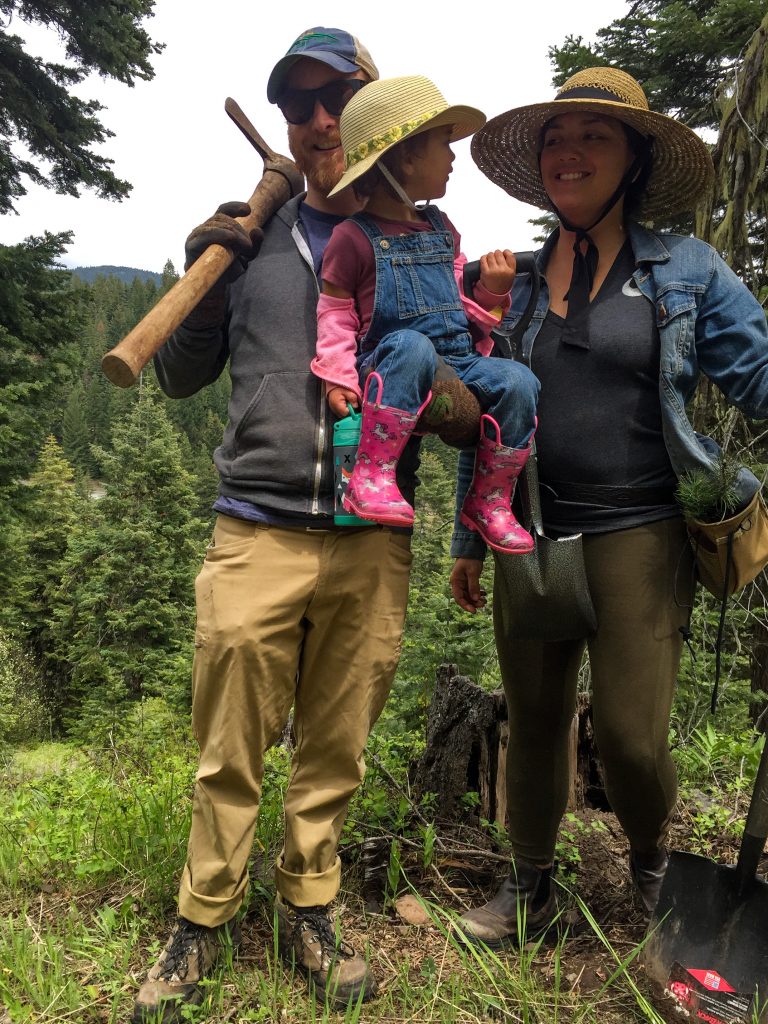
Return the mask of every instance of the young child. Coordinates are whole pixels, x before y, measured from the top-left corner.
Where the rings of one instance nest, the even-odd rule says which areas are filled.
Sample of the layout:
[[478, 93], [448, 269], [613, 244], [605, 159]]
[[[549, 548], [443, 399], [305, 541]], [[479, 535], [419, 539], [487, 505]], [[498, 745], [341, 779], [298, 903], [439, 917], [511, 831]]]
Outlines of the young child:
[[341, 418], [362, 402], [362, 424], [356, 464], [343, 499], [344, 508], [363, 518], [390, 525], [411, 525], [415, 514], [396, 486], [396, 464], [428, 400], [439, 357], [452, 367], [483, 408], [473, 480], [460, 512], [460, 519], [496, 550], [515, 553], [532, 551], [533, 541], [510, 510], [515, 482], [530, 454], [539, 384], [528, 368], [516, 361], [489, 357], [492, 346], [489, 333], [509, 307], [509, 292], [515, 276], [515, 258], [509, 250], [491, 252], [482, 258], [480, 280], [472, 298], [463, 294], [462, 275], [466, 261], [456, 229], [433, 204], [417, 208], [415, 202], [444, 196], [454, 157], [449, 143], [470, 135], [485, 123], [485, 116], [473, 107], [449, 106], [432, 82], [420, 75], [371, 82], [356, 94], [343, 110], [339, 126], [347, 171], [330, 195], [352, 184], [358, 198], [367, 198], [365, 210], [335, 227], [323, 258], [322, 291], [318, 305], [318, 342], [312, 371], [325, 381], [331, 411]]

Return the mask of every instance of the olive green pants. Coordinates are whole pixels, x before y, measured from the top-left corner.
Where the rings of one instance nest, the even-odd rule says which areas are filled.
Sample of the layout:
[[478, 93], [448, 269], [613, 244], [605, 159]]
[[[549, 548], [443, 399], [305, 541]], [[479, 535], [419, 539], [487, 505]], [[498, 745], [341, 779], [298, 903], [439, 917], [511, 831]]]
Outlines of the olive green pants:
[[[586, 642], [590, 662], [595, 739], [604, 769], [607, 797], [634, 850], [652, 852], [664, 841], [677, 797], [676, 771], [668, 749], [669, 720], [683, 640], [680, 628], [688, 623], [694, 588], [690, 551], [683, 522], [674, 518], [627, 530], [584, 536], [585, 565], [599, 626], [595, 635]], [[569, 782], [569, 734], [575, 710], [578, 677], [585, 641], [543, 643], [501, 635], [497, 622], [496, 639], [509, 715], [510, 732], [507, 767], [510, 839], [516, 855], [535, 864], [546, 865], [553, 861], [558, 827], [566, 806]]]
[[279, 739], [293, 704], [296, 746], [284, 802], [284, 846], [276, 867], [276, 888], [284, 899], [299, 906], [324, 905], [336, 897], [341, 879], [337, 845], [350, 799], [364, 777], [364, 746], [389, 692], [399, 656], [411, 560], [409, 536], [374, 527], [333, 532], [275, 528], [220, 516], [196, 584], [197, 618], [192, 720], [200, 751], [187, 860], [180, 886], [179, 913], [199, 924], [214, 926], [232, 918], [243, 900], [262, 787], [263, 752]]

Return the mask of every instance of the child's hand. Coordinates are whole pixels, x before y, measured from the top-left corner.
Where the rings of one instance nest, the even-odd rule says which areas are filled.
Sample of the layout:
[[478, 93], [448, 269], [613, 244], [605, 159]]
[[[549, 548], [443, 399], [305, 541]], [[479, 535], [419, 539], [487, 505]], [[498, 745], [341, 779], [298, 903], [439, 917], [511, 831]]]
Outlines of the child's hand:
[[516, 270], [516, 261], [513, 251], [507, 250], [496, 250], [485, 255], [480, 260], [480, 283], [490, 292], [497, 295], [502, 295], [509, 292], [514, 281]]
[[327, 395], [328, 402], [331, 410], [337, 418], [343, 418], [349, 414], [348, 404], [356, 410], [359, 406], [359, 399], [356, 393], [350, 389], [338, 386], [331, 388]]

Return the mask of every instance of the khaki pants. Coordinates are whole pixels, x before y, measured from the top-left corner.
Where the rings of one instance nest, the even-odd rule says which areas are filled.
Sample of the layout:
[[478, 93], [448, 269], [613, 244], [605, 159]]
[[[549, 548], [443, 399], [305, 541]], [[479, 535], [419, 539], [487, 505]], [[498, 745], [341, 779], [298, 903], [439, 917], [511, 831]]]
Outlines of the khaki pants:
[[201, 925], [214, 926], [232, 918], [242, 902], [261, 793], [264, 751], [279, 738], [292, 705], [297, 744], [285, 800], [285, 845], [275, 871], [278, 892], [289, 902], [302, 906], [326, 904], [336, 896], [341, 878], [337, 844], [350, 799], [364, 776], [364, 746], [389, 692], [399, 656], [411, 560], [409, 536], [378, 528], [331, 532], [269, 527], [220, 515], [196, 586], [197, 620], [192, 719], [200, 751], [187, 860], [180, 887], [179, 913]]
[[[691, 556], [683, 520], [674, 518], [622, 531], [584, 536], [585, 565], [598, 621], [597, 634], [586, 643], [591, 667], [593, 718], [596, 742], [604, 768], [607, 796], [634, 850], [651, 853], [664, 841], [676, 800], [677, 780], [668, 745], [670, 715], [682, 645], [681, 627], [688, 623], [694, 588]], [[509, 713], [510, 731], [507, 766], [510, 836], [516, 856], [542, 866], [552, 862], [558, 827], [566, 806], [569, 777], [569, 734], [576, 703], [577, 679], [585, 641], [568, 641], [544, 644], [501, 635], [497, 629], [497, 645]]]

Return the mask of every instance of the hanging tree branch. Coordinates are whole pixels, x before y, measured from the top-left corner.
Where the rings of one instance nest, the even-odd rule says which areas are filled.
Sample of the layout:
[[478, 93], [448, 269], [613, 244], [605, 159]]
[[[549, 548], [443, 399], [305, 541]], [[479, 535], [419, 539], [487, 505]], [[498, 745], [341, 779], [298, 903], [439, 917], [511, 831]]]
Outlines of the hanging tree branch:
[[768, 283], [768, 251], [766, 247], [766, 227], [768, 220], [768, 63], [765, 56], [768, 39], [768, 13], [745, 47], [742, 58], [724, 81], [718, 92], [718, 100], [722, 113], [718, 139], [713, 154], [715, 169], [715, 185], [713, 193], [697, 214], [696, 233], [720, 251], [732, 267], [759, 296]]

